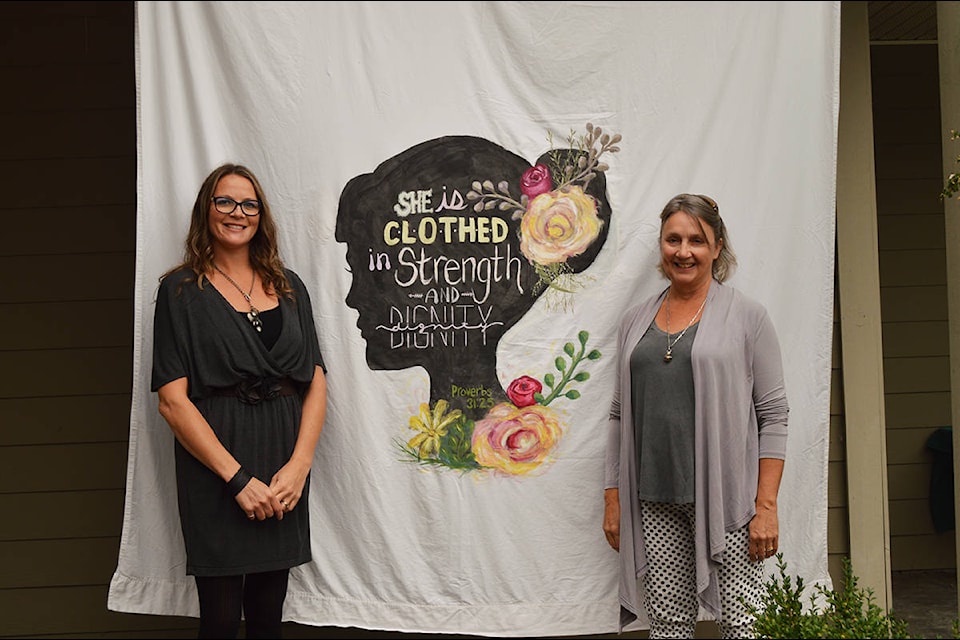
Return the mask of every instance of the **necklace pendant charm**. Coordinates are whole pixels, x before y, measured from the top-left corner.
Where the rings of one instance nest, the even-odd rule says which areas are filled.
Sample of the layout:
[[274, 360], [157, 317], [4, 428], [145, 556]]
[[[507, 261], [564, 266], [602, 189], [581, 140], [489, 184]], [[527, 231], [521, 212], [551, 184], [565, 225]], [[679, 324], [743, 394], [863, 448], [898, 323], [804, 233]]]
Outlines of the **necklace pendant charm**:
[[262, 332], [262, 322], [259, 317], [259, 312], [253, 305], [251, 297], [256, 280], [256, 272], [253, 273], [253, 279], [251, 283], [250, 292], [244, 292], [241, 287], [215, 264], [212, 266], [218, 272], [231, 284], [238, 290], [250, 307], [250, 311], [245, 315], [257, 332]]
[[247, 313], [247, 317], [250, 322], [256, 330], [256, 331], [261, 332], [262, 330], [262, 322], [259, 316], [258, 310], [251, 305], [251, 310]]
[[667, 348], [663, 358], [664, 363], [668, 363], [672, 361], [672, 347], [676, 345], [694, 323], [700, 315], [704, 308], [707, 299], [706, 295], [701, 303], [699, 308], [683, 330], [679, 332], [675, 339], [671, 342], [670, 335], [670, 298], [669, 291], [665, 301], [665, 317], [666, 326], [665, 328]]

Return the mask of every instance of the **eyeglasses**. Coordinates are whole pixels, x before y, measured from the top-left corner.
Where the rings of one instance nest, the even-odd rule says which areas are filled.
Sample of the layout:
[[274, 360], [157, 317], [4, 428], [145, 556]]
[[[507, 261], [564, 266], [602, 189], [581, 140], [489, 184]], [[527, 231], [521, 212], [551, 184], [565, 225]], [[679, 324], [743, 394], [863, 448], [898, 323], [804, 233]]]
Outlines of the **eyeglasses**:
[[222, 196], [213, 196], [212, 200], [216, 209], [219, 213], [227, 215], [232, 214], [239, 204], [242, 213], [247, 216], [257, 216], [260, 212], [260, 202], [257, 200], [246, 200], [239, 202], [231, 198]]

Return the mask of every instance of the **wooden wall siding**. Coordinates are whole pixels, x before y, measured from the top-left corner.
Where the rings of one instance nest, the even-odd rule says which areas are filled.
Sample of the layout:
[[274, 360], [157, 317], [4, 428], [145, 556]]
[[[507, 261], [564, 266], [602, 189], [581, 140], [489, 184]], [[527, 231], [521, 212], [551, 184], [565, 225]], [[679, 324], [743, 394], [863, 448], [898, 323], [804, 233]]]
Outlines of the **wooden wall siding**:
[[950, 391], [938, 391], [934, 392], [906, 393], [889, 395], [885, 400], [886, 415], [888, 428], [943, 426], [949, 426], [951, 419]]
[[926, 448], [926, 440], [936, 428], [950, 425], [950, 396], [948, 326], [946, 296], [946, 262], [943, 208], [939, 198], [941, 172], [938, 55], [935, 43], [891, 46], [874, 45], [871, 52], [877, 186], [878, 239], [882, 313], [891, 559], [892, 570], [954, 568], [956, 564], [953, 532], [936, 534], [930, 512], [929, 491], [933, 453]]
[[838, 306], [835, 300], [834, 309], [834, 334], [830, 404], [830, 412], [828, 464], [828, 511], [827, 532], [828, 570], [835, 589], [843, 588], [843, 562], [850, 554], [849, 520], [846, 454], [847, 443], [845, 426], [840, 352], [841, 348], [839, 326]]
[[850, 549], [849, 527], [848, 492], [846, 469], [846, 435], [844, 413], [843, 380], [841, 367], [842, 361], [842, 347], [839, 310], [839, 284], [835, 273], [831, 379], [828, 462], [828, 512], [827, 532], [828, 570], [835, 587], [841, 586], [843, 582], [843, 559], [849, 557]]

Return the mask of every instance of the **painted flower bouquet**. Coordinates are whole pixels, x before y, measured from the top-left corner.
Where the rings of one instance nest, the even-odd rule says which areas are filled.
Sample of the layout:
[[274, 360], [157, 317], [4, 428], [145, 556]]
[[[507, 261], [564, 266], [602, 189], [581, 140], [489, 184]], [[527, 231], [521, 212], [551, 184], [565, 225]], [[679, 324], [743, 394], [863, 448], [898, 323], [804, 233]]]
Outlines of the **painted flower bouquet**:
[[569, 387], [573, 382], [582, 383], [590, 378], [589, 372], [577, 370], [583, 362], [600, 360], [601, 352], [595, 349], [587, 350], [588, 331], [580, 331], [577, 338], [579, 347], [568, 341], [563, 347], [564, 356], [558, 356], [553, 363], [556, 371], [545, 374], [542, 381], [526, 375], [520, 376], [509, 385], [506, 392], [510, 401], [494, 405], [481, 420], [473, 422], [459, 410], [449, 411], [449, 402], [441, 398], [432, 408], [426, 403], [421, 404], [419, 415], [410, 416], [409, 427], [417, 433], [406, 442], [398, 444], [408, 458], [420, 463], [464, 470], [489, 469], [509, 475], [525, 475], [536, 469], [549, 459], [564, 431], [557, 412], [547, 405], [560, 398], [575, 400], [581, 397], [580, 391]]
[[507, 180], [495, 185], [490, 181], [474, 181], [466, 196], [476, 213], [496, 207], [503, 211], [512, 211], [512, 219], [520, 220], [521, 252], [534, 266], [539, 278], [534, 294], [545, 286], [570, 291], [558, 284], [559, 278], [571, 272], [567, 260], [583, 253], [599, 236], [603, 221], [598, 214], [597, 199], [587, 192], [591, 181], [610, 167], [599, 159], [605, 154], [619, 152], [620, 134], [611, 135], [603, 132], [601, 127], [586, 123], [586, 133], [579, 135], [572, 132], [567, 140], [568, 147], [563, 149], [552, 148], [548, 154], [549, 164], [537, 164], [524, 172], [520, 179], [520, 194], [518, 199], [512, 195]]

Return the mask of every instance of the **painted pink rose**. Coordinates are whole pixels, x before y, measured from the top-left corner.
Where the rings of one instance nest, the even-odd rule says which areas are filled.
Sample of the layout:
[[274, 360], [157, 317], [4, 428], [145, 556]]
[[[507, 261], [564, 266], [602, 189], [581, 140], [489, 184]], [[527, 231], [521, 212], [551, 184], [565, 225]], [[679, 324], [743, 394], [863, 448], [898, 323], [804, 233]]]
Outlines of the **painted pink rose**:
[[541, 382], [534, 378], [524, 375], [511, 382], [506, 391], [509, 398], [516, 407], [521, 408], [536, 404], [534, 395], [542, 391], [542, 386]]
[[548, 167], [542, 164], [537, 164], [524, 172], [521, 178], [520, 187], [522, 193], [526, 195], [531, 200], [544, 193], [549, 192], [552, 188], [552, 178]]
[[530, 262], [546, 265], [565, 262], [569, 258], [583, 253], [598, 237], [603, 221], [599, 218], [595, 198], [585, 193], [580, 186], [572, 186], [564, 189], [541, 194], [530, 203], [521, 220], [521, 250]]
[[553, 409], [540, 405], [519, 408], [510, 403], [500, 403], [491, 409], [483, 419], [475, 423], [472, 439], [472, 450], [477, 462], [482, 466], [513, 475], [522, 475], [534, 470], [546, 460], [562, 434], [562, 428]]

